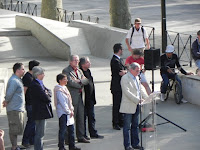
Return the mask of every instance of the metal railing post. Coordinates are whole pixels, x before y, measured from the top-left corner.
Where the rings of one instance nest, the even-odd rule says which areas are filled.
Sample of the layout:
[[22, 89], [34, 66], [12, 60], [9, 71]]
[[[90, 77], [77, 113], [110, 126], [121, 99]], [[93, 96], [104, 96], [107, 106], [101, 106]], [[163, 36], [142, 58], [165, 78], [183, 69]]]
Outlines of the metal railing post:
[[180, 41], [180, 37], [179, 33], [177, 33], [178, 41], [177, 39], [178, 44], [177, 42], [178, 46], [178, 57], [180, 57], [180, 44], [179, 46], [180, 42], [179, 39]]
[[192, 41], [192, 36], [190, 34], [189, 39], [190, 37], [190, 67], [192, 67], [192, 53], [191, 55], [192, 48], [192, 44], [191, 43], [192, 43], [191, 39]]
[[155, 48], [155, 28], [153, 27], [152, 31], [153, 29], [153, 48]]

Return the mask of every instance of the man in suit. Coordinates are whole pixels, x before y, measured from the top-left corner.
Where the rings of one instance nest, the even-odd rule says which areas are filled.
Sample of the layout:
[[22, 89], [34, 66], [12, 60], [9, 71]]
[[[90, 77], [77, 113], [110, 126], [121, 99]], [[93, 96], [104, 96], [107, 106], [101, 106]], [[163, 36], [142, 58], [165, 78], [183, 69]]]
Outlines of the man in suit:
[[85, 77], [89, 80], [89, 84], [88, 84], [84, 86], [85, 96], [85, 111], [84, 115], [85, 131], [85, 137], [87, 137], [86, 130], [86, 121], [88, 117], [88, 128], [90, 136], [90, 138], [101, 139], [105, 137], [98, 134], [96, 128], [95, 130], [95, 125], [96, 119], [95, 121], [94, 105], [96, 104], [95, 89], [94, 85], [93, 76], [91, 75], [90, 66], [91, 65], [90, 61], [88, 57], [83, 57], [79, 59], [81, 60], [80, 61], [79, 66], [81, 70], [82, 70]]
[[110, 89], [113, 96], [113, 104], [112, 115], [112, 119], [113, 129], [118, 130], [120, 130], [120, 126], [121, 128], [123, 125], [123, 117], [121, 113], [119, 113], [119, 111], [121, 100], [122, 94], [120, 82], [121, 81], [121, 77], [127, 72], [125, 67], [123, 63], [123, 60], [119, 57], [123, 54], [123, 50], [122, 47], [120, 43], [118, 43], [113, 46], [114, 54], [111, 60], [110, 64], [111, 70], [111, 74], [112, 78], [111, 81], [111, 85]]
[[138, 125], [139, 107], [139, 103], [143, 101], [147, 96], [145, 92], [141, 88], [139, 81], [138, 76], [140, 72], [140, 66], [139, 64], [134, 62], [135, 63], [130, 64], [129, 67], [129, 72], [125, 75], [123, 76], [121, 80], [122, 96], [122, 100], [120, 108], [120, 112], [124, 114], [124, 123], [123, 130], [124, 146], [125, 150], [131, 150], [138, 149], [142, 150], [142, 148], [139, 144]]
[[69, 66], [64, 69], [63, 69], [62, 73], [66, 74], [67, 76], [68, 82], [67, 86], [72, 98], [72, 103], [74, 107], [74, 116], [76, 123], [76, 137], [77, 135], [78, 142], [85, 143], [90, 143], [89, 139], [90, 138], [86, 139], [88, 137], [84, 137], [84, 106], [82, 96], [82, 90], [83, 86], [88, 84], [88, 79], [84, 76], [82, 71], [78, 68], [79, 62], [79, 56], [77, 55], [71, 55], [69, 59]]

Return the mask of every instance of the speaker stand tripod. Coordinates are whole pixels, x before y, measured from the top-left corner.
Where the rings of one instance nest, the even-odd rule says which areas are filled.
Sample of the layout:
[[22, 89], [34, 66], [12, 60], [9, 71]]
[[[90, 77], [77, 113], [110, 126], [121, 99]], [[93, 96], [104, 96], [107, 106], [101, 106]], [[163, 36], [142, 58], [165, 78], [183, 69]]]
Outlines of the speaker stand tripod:
[[[154, 101], [156, 100], [152, 100], [152, 107], [151, 111], [147, 117], [143, 120], [141, 122], [139, 125], [140, 129], [142, 128], [143, 124], [143, 123], [147, 122], [152, 116], [152, 125], [155, 130], [155, 126], [162, 125], [163, 124], [170, 123], [186, 132], [187, 130], [178, 125], [162, 116], [160, 114], [156, 113], [154, 107], [156, 102]], [[155, 123], [154, 116], [156, 115], [161, 118], [165, 120], [166, 121], [168, 121], [163, 123], [157, 124], [155, 125]], [[152, 92], [154, 92], [154, 70], [157, 68], [153, 68], [155, 69], [152, 69]]]

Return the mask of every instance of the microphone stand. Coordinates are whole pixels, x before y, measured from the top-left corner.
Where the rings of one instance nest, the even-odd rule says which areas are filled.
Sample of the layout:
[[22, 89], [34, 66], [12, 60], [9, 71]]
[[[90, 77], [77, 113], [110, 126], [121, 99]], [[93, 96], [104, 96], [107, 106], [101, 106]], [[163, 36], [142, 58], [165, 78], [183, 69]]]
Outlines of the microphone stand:
[[[140, 114], [140, 121], [142, 121], [142, 104], [141, 99], [142, 101], [141, 88], [141, 78], [140, 74], [138, 75], [139, 79], [139, 93], [140, 91], [139, 98], [140, 96], [139, 100], [140, 99], [139, 107], [140, 111], [139, 110]], [[143, 134], [141, 130], [140, 137], [141, 149], [139, 150], [144, 150], [143, 145], [143, 141], [142, 134]], [[139, 124], [138, 127], [140, 127]]]

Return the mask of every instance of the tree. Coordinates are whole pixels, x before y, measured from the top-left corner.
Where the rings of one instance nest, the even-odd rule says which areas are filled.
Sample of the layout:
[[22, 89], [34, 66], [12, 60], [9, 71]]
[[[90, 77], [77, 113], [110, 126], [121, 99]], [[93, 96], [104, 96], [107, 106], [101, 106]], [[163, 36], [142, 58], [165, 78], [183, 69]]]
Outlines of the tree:
[[111, 26], [120, 28], [125, 29], [129, 29], [131, 25], [131, 17], [130, 13], [129, 8], [128, 0], [110, 0], [110, 24]]
[[62, 0], [42, 0], [41, 16], [42, 17], [54, 20], [58, 20], [59, 12], [58, 14], [57, 8], [62, 8], [60, 9], [64, 8], [62, 6]]

